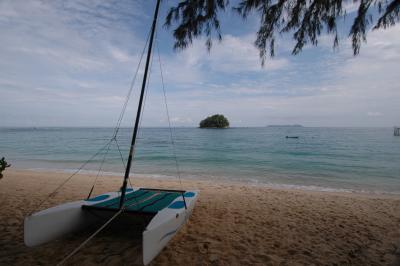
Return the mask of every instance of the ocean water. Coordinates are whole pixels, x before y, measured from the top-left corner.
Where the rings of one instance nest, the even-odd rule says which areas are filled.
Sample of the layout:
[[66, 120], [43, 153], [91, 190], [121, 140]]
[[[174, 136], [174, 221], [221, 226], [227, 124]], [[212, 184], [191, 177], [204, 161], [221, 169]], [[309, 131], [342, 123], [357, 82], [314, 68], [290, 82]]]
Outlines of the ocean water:
[[[177, 128], [173, 129], [175, 152], [182, 178], [205, 179], [218, 179], [238, 181], [282, 187], [296, 187], [305, 189], [359, 191], [400, 194], [400, 137], [394, 137], [392, 128], [319, 128], [297, 127], [261, 127], [259, 128], [234, 128], [219, 130], [215, 129]], [[65, 171], [73, 171], [105, 145], [112, 135], [113, 128], [0, 128], [0, 157], [4, 156], [15, 168], [32, 169], [55, 169]], [[144, 128], [140, 130], [132, 170], [133, 174], [148, 175], [161, 177], [176, 178], [177, 174], [174, 152], [168, 128]], [[124, 173], [124, 166], [117, 146], [113, 141], [108, 150], [104, 150], [91, 162], [85, 166], [84, 171], [97, 172], [104, 158], [102, 170], [107, 173]], [[124, 128], [119, 131], [118, 142], [123, 158], [127, 158], [132, 129]], [[288, 135], [300, 137], [298, 139], [284, 138]]]

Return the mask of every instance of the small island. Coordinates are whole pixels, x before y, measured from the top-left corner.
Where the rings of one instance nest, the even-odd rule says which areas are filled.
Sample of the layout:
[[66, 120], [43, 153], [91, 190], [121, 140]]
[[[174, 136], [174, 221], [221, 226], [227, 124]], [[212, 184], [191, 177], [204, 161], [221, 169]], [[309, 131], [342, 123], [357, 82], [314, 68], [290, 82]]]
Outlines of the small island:
[[215, 115], [210, 116], [200, 122], [199, 127], [202, 128], [228, 128], [229, 126], [229, 122], [227, 118], [223, 115], [219, 114], [215, 114]]

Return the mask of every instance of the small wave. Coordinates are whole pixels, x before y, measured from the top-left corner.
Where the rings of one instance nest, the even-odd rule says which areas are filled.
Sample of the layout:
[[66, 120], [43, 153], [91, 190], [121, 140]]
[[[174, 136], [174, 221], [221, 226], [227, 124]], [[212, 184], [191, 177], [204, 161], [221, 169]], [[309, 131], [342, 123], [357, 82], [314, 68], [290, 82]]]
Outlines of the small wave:
[[[238, 179], [225, 176], [213, 176], [207, 175], [207, 176], [192, 174], [182, 174], [181, 178], [188, 180], [211, 181], [242, 184], [252, 186], [269, 188], [274, 189], [292, 190], [311, 191], [320, 192], [343, 193], [369, 194], [376, 195], [388, 195], [399, 196], [400, 192], [395, 192], [380, 190], [354, 189], [346, 188], [336, 188], [314, 185], [304, 185], [294, 184], [276, 183], [261, 181], [257, 179], [244, 178]], [[178, 176], [155, 173], [131, 173], [130, 177], [146, 178], [160, 180], [178, 180]], [[75, 173], [79, 169], [68, 169], [46, 168], [28, 168], [23, 170], [28, 170], [38, 172], [46, 172], [69, 173]], [[107, 176], [123, 176], [124, 172], [102, 171], [100, 175]], [[79, 173], [83, 174], [94, 175], [99, 172], [95, 170], [80, 170]]]

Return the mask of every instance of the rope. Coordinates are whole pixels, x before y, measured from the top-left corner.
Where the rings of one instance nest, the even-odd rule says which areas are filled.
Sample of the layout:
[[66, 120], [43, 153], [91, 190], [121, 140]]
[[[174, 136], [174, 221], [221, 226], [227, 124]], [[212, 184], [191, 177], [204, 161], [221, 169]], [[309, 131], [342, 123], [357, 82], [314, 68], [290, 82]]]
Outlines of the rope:
[[87, 199], [89, 199], [94, 189], [94, 188], [99, 176], [107, 156], [110, 149], [111, 142], [109, 142], [108, 145], [107, 149], [103, 157], [103, 159], [101, 163], [95, 179], [91, 189], [87, 197]]
[[142, 51], [138, 66], [137, 66], [135, 74], [131, 82], [130, 87], [130, 88], [126, 97], [125, 100], [123, 107], [120, 114], [114, 130], [113, 138], [116, 138], [117, 135], [125, 113], [131, 94], [133, 90], [134, 85], [136, 81], [137, 76], [139, 71], [142, 60], [146, 50], [146, 48], [148, 44], [150, 36], [150, 31], [149, 31], [144, 47]]
[[59, 263], [56, 265], [58, 266], [62, 265], [69, 259], [74, 255], [82, 248], [92, 239], [99, 233], [109, 224], [126, 209], [123, 207], [117, 212], [106, 222], [98, 229], [83, 242], [70, 253]]
[[[107, 147], [109, 148], [109, 144], [114, 140], [116, 140], [120, 127], [123, 118], [135, 83], [140, 67], [149, 39], [150, 35], [150, 31], [149, 31], [144, 48], [141, 54], [140, 60], [135, 72], [135, 74], [132, 80], [122, 109], [115, 127], [114, 132], [111, 139], [95, 154], [91, 157], [84, 163], [70, 176], [59, 185], [56, 189], [40, 202], [38, 206], [34, 208], [30, 215], [36, 210], [42, 206], [44, 202], [46, 202], [49, 198], [55, 196], [58, 191], [62, 187], [71, 180], [71, 178], [81, 171], [82, 169]], [[89, 194], [89, 198], [93, 190], [93, 185]], [[95, 180], [96, 183], [99, 174], [99, 172]], [[105, 158], [104, 158], [101, 165], [102, 166], [104, 162]], [[131, 186], [132, 186], [130, 178], [129, 180]]]
[[[130, 85], [130, 88], [127, 95], [122, 109], [116, 125], [114, 131], [113, 138], [115, 141], [118, 147], [119, 153], [120, 153], [122, 162], [124, 166], [124, 170], [126, 168], [124, 160], [118, 144], [117, 141], [117, 136], [124, 116], [127, 106], [128, 103], [133, 90], [134, 85], [136, 82], [136, 80], [142, 61], [144, 55], [149, 41], [151, 29], [148, 33], [144, 47], [142, 51], [138, 66], [137, 66], [134, 77], [133, 78]], [[131, 187], [132, 187], [132, 185], [130, 177], [128, 177], [128, 180]]]
[[[78, 252], [90, 241], [98, 234], [108, 225], [116, 218], [128, 207], [139, 204], [139, 203], [135, 197], [135, 202], [130, 204], [127, 206], [122, 206], [122, 208], [120, 209], [108, 220], [99, 228], [83, 242], [70, 253], [60, 262], [56, 265], [58, 266], [60, 266], [62, 265], [74, 255]], [[157, 195], [158, 194], [154, 195], [153, 196], [153, 197]], [[141, 221], [144, 222], [144, 220]]]
[[[130, 98], [142, 60], [150, 35], [150, 31], [144, 47], [142, 52], [141, 57], [129, 90], [119, 117], [116, 125], [114, 129], [114, 132], [112, 137], [102, 149], [103, 150], [108, 145], [107, 151], [104, 157], [100, 167], [99, 172], [102, 168], [102, 166], [107, 155], [110, 147], [110, 143], [115, 140], [117, 147], [121, 157], [122, 163], [125, 165], [122, 154], [117, 141], [117, 136]], [[56, 265], [62, 265], [88, 243], [92, 239], [99, 233], [118, 216], [126, 209], [123, 205], [122, 208], [117, 212], [105, 223], [90, 236], [82, 243], [69, 254], [59, 263]], [[56, 191], [60, 188], [72, 178], [72, 176], [79, 172], [92, 158], [91, 158], [76, 172], [59, 186]], [[146, 86], [147, 88], [149, 85], [150, 77], [154, 55], [152, 53], [151, 58], [149, 76]], [[147, 94], [148, 90], [146, 90], [143, 105], [141, 111], [142, 112], [144, 111]], [[99, 174], [96, 177], [96, 178], [88, 197], [90, 197]], [[142, 119], [140, 119], [139, 124], [139, 131], [141, 125]], [[99, 155], [97, 152], [95, 156]], [[56, 192], [53, 192], [51, 195]]]
[[124, 158], [123, 157], [122, 153], [120, 149], [120, 147], [117, 140], [115, 140], [115, 142], [119, 153], [124, 169], [126, 167]]
[[[125, 160], [124, 159], [119, 145], [117, 139], [115, 139], [115, 143], [116, 145], [121, 159], [124, 169], [126, 168]], [[133, 187], [131, 181], [131, 180], [129, 176], [128, 180], [131, 187]]]
[[90, 162], [98, 155], [110, 144], [112, 140], [109, 140], [108, 142], [91, 157], [84, 163], [71, 175], [65, 180], [52, 192], [37, 205], [37, 207], [32, 210], [29, 215], [32, 215], [34, 211], [41, 207], [45, 201], [46, 201], [51, 197], [55, 196], [57, 194], [58, 190], [66, 184], [74, 176], [78, 173]]
[[[167, 116], [170, 134], [171, 144], [172, 144], [173, 154], [175, 161], [176, 170], [180, 185], [181, 190], [183, 190], [179, 165], [176, 153], [175, 145], [173, 135], [170, 118], [169, 110], [167, 102], [167, 99], [165, 86], [163, 74], [161, 59], [159, 49], [158, 39], [156, 33], [156, 44], [160, 70], [161, 76], [162, 85], [164, 100]], [[185, 197], [183, 191], [182, 193], [182, 197], [184, 202], [185, 208], [186, 210], [187, 208]]]
[[[81, 171], [84, 167], [96, 157], [107, 147], [109, 148], [110, 143], [114, 140], [116, 140], [120, 127], [123, 118], [136, 80], [145, 51], [150, 37], [150, 31], [149, 31], [139, 62], [134, 76], [132, 80], [122, 109], [116, 124], [112, 138], [100, 149], [91, 157], [77, 169], [74, 173], [61, 183], [58, 187], [39, 203], [37, 207], [32, 210], [28, 215], [32, 215], [34, 211], [41, 207], [49, 198], [55, 196], [58, 191], [62, 187], [71, 180], [71, 178]], [[90, 192], [89, 195], [90, 196], [93, 190], [93, 186]], [[99, 174], [99, 172], [96, 178], [95, 183]], [[105, 159], [104, 159], [102, 163], [103, 164]], [[132, 187], [130, 179], [129, 180]]]
[[[152, 71], [152, 67], [153, 63], [154, 54], [155, 53], [151, 54], [149, 70], [148, 75], [148, 77], [145, 88], [145, 93], [142, 107], [140, 111], [143, 115], [145, 107], [148, 93], [148, 89], [151, 75]], [[136, 136], [140, 136], [141, 130], [142, 129], [141, 125], [143, 120], [143, 116], [140, 117], [138, 128], [138, 135]], [[142, 225], [144, 226], [145, 225], [144, 216], [141, 220]], [[135, 156], [136, 150], [135, 148], [137, 147], [134, 147], [133, 154], [133, 159]], [[137, 203], [137, 199], [135, 197], [135, 203]], [[128, 178], [129, 182], [130, 182], [130, 177]], [[119, 147], [118, 143], [117, 146]], [[129, 204], [128, 208], [130, 206]]]
[[[131, 82], [130, 88], [127, 95], [122, 109], [115, 128], [114, 130], [113, 139], [114, 139], [118, 149], [122, 163], [125, 169], [126, 167], [123, 156], [117, 141], [117, 136], [127, 107], [134, 85], [136, 81], [137, 75], [139, 71], [141, 63], [147, 47], [150, 38], [151, 28], [148, 33], [144, 47], [142, 51], [138, 66], [135, 73], [134, 77]], [[129, 175], [128, 179], [130, 186], [133, 187], [131, 181], [130, 177]]]
[[[149, 69], [148, 76], [145, 88], [145, 93], [141, 110], [139, 111], [143, 114], [144, 112], [145, 109], [148, 92], [148, 89], [151, 75], [152, 71], [152, 67], [153, 63], [154, 54], [155, 53], [151, 54], [150, 63]], [[138, 132], [137, 136], [139, 137], [142, 130], [142, 127], [141, 127], [143, 119], [143, 115], [142, 115], [140, 118], [138, 128]], [[133, 159], [135, 156], [136, 151], [136, 147], [135, 145], [133, 152]]]

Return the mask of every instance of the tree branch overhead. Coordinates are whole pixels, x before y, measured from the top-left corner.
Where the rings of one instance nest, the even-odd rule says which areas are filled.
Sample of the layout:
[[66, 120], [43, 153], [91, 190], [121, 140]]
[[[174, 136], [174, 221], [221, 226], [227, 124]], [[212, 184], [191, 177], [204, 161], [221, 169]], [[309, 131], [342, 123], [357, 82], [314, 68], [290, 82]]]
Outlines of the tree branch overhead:
[[[259, 16], [260, 23], [254, 44], [259, 51], [262, 66], [268, 56], [273, 57], [275, 53], [275, 41], [277, 35], [291, 34], [295, 42], [291, 53], [295, 55], [301, 52], [306, 44], [318, 45], [318, 39], [323, 32], [333, 35], [333, 47], [338, 47], [339, 39], [337, 28], [337, 20], [346, 16], [346, 10], [342, 7], [347, 3], [359, 3], [358, 11], [349, 31], [354, 55], [360, 52], [361, 44], [366, 41], [368, 29], [385, 29], [395, 25], [400, 19], [400, 0], [290, 0], [241, 0], [236, 6], [229, 8], [231, 10], [245, 20], [250, 15], [255, 14]], [[173, 35], [175, 39], [174, 49], [181, 50], [192, 44], [194, 39], [206, 36], [205, 44], [208, 50], [211, 50], [213, 38], [222, 39], [219, 16], [222, 12], [226, 11], [230, 5], [229, 0], [183, 0], [170, 9], [165, 20], [165, 26], [173, 29]], [[372, 26], [374, 12], [378, 14], [377, 22]]]

